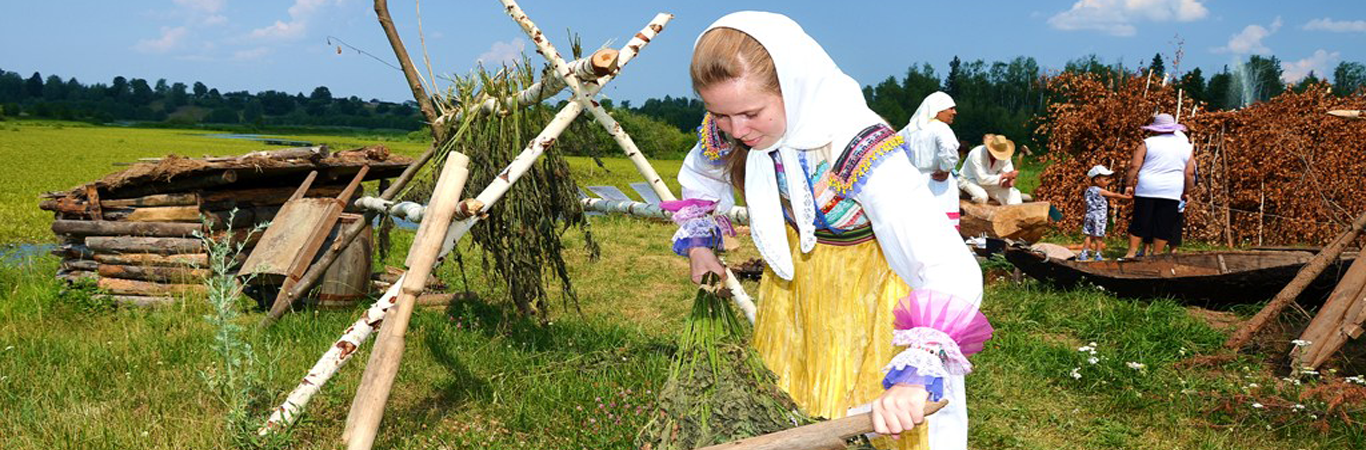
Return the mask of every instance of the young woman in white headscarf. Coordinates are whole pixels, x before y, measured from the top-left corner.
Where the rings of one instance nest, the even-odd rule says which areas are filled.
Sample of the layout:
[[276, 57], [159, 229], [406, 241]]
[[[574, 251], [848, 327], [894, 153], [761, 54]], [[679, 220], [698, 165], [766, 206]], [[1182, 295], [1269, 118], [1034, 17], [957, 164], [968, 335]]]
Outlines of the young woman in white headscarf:
[[914, 113], [906, 126], [898, 133], [905, 139], [910, 150], [911, 162], [921, 173], [927, 176], [928, 187], [942, 209], [955, 227], [958, 227], [960, 214], [958, 184], [952, 172], [959, 161], [958, 151], [960, 144], [955, 134], [950, 127], [956, 115], [956, 102], [945, 92], [934, 92], [925, 98]]
[[[965, 356], [979, 351], [992, 330], [978, 309], [982, 295], [982, 273], [926, 187], [925, 178], [911, 165], [903, 139], [866, 105], [857, 82], [842, 72], [824, 50], [791, 19], [773, 13], [739, 12], [720, 18], [697, 39], [691, 66], [692, 85], [707, 107], [698, 145], [690, 151], [678, 176], [685, 199], [664, 205], [681, 225], [673, 243], [675, 252], [690, 257], [694, 282], [708, 272], [724, 273], [714, 251], [730, 226], [712, 212], [732, 207], [737, 189], [748, 204], [751, 236], [768, 266], [761, 282], [753, 344], [784, 389], [808, 415], [835, 419], [871, 406], [877, 432], [903, 437], [896, 442], [881, 439], [875, 444], [903, 448], [964, 449], [967, 441], [967, 408], [962, 376], [972, 369]], [[924, 403], [943, 397], [950, 405], [929, 418], [922, 417]]]

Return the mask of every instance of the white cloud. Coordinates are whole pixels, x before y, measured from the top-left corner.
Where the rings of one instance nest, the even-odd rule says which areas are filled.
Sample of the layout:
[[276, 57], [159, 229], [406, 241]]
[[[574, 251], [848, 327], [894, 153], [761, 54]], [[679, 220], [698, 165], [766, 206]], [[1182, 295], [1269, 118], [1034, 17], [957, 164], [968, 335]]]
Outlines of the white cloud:
[[510, 65], [520, 60], [526, 45], [525, 41], [520, 37], [514, 39], [510, 42], [497, 41], [492, 44], [490, 50], [481, 54], [477, 57], [476, 61], [487, 66], [494, 66], [506, 64]]
[[1340, 56], [1340, 52], [1328, 52], [1322, 49], [1315, 51], [1312, 56], [1296, 61], [1282, 63], [1282, 80], [1288, 83], [1295, 83], [1305, 78], [1312, 71], [1320, 78], [1324, 78], [1330, 71], [1331, 64], [1338, 60]]
[[1302, 27], [1306, 30], [1317, 31], [1342, 32], [1345, 33], [1359, 32], [1366, 33], [1366, 20], [1346, 21], [1336, 21], [1330, 18], [1326, 18], [1311, 20]]
[[305, 35], [307, 23], [302, 21], [294, 21], [288, 22], [276, 21], [273, 25], [253, 30], [250, 34], [251, 38], [264, 39], [296, 39]]
[[1048, 19], [1048, 24], [1053, 28], [1066, 31], [1087, 30], [1099, 31], [1115, 36], [1128, 37], [1136, 34], [1137, 29], [1134, 23], [1143, 20], [1157, 22], [1177, 21], [1186, 22], [1203, 19], [1208, 16], [1209, 10], [1201, 3], [1205, 0], [1078, 0], [1069, 10], [1057, 13]]
[[287, 10], [291, 20], [287, 22], [277, 20], [273, 25], [255, 29], [250, 33], [250, 37], [260, 39], [281, 39], [286, 40], [297, 39], [305, 36], [311, 19], [320, 11], [330, 3], [337, 0], [296, 0], [295, 4]]
[[246, 61], [259, 59], [270, 53], [270, 49], [265, 47], [257, 47], [255, 48], [235, 51], [232, 56], [232, 59], [238, 61]]
[[1250, 54], [1266, 54], [1272, 51], [1261, 42], [1266, 38], [1277, 32], [1283, 24], [1282, 19], [1278, 15], [1268, 29], [1260, 25], [1249, 25], [1240, 32], [1231, 36], [1226, 46], [1214, 49], [1215, 53]]
[[178, 27], [161, 27], [162, 34], [160, 38], [140, 40], [134, 47], [136, 50], [147, 53], [165, 53], [180, 47], [184, 42], [188, 34], [188, 28], [184, 26]]

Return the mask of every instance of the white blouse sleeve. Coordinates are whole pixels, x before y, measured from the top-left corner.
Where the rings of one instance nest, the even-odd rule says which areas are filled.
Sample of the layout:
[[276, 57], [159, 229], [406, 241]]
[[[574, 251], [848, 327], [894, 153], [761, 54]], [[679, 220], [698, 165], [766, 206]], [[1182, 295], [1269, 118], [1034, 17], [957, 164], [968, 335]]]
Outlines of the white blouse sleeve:
[[678, 175], [678, 179], [682, 189], [682, 199], [702, 199], [718, 202], [717, 211], [728, 211], [735, 204], [733, 191], [725, 170], [725, 165], [717, 161], [713, 161], [704, 156], [700, 143], [690, 150], [683, 163]]
[[938, 169], [944, 171], [952, 171], [957, 165], [959, 161], [958, 151], [960, 144], [955, 134], [946, 123], [935, 121], [935, 138], [937, 149], [937, 158], [940, 164]]
[[983, 282], [980, 268], [964, 244], [958, 233], [938, 206], [927, 186], [927, 181], [906, 159], [899, 156], [892, 156], [870, 173], [866, 184], [856, 198], [869, 218], [875, 235], [891, 268], [914, 289], [923, 289], [941, 292], [971, 303], [970, 307], [975, 308], [981, 303]]

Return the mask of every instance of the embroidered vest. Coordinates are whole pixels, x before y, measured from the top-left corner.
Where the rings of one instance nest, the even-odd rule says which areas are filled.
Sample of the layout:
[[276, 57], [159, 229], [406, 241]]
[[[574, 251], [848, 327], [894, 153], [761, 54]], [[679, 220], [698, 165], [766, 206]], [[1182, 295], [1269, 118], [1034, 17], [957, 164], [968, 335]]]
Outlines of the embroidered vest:
[[[858, 244], [874, 239], [871, 225], [861, 206], [853, 197], [860, 192], [872, 170], [887, 156], [899, 152], [908, 155], [909, 150], [901, 136], [885, 124], [875, 124], [859, 132], [847, 145], [839, 158], [832, 162], [825, 160], [823, 152], [800, 152], [800, 162], [807, 179], [802, 181], [811, 189], [816, 207], [816, 235], [818, 243], [842, 246]], [[703, 156], [712, 164], [721, 164], [723, 156], [730, 152], [729, 143], [716, 126], [711, 114], [707, 114], [698, 130]], [[786, 193], [788, 181], [782, 164], [776, 152], [771, 154], [774, 160], [779, 190], [782, 194], [784, 215], [790, 226], [796, 227]]]

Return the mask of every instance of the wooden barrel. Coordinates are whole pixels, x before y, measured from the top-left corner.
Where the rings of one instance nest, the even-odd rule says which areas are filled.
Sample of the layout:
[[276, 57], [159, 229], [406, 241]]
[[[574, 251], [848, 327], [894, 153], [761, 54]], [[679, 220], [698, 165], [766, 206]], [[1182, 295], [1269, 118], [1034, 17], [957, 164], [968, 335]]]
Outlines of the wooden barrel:
[[[373, 237], [372, 228], [368, 223], [362, 233], [344, 250], [339, 254], [337, 260], [323, 275], [318, 290], [317, 307], [321, 309], [340, 309], [351, 308], [369, 295], [371, 286], [370, 276], [372, 260], [371, 251]], [[363, 215], [343, 213], [323, 247], [329, 248], [341, 229], [363, 219]]]

